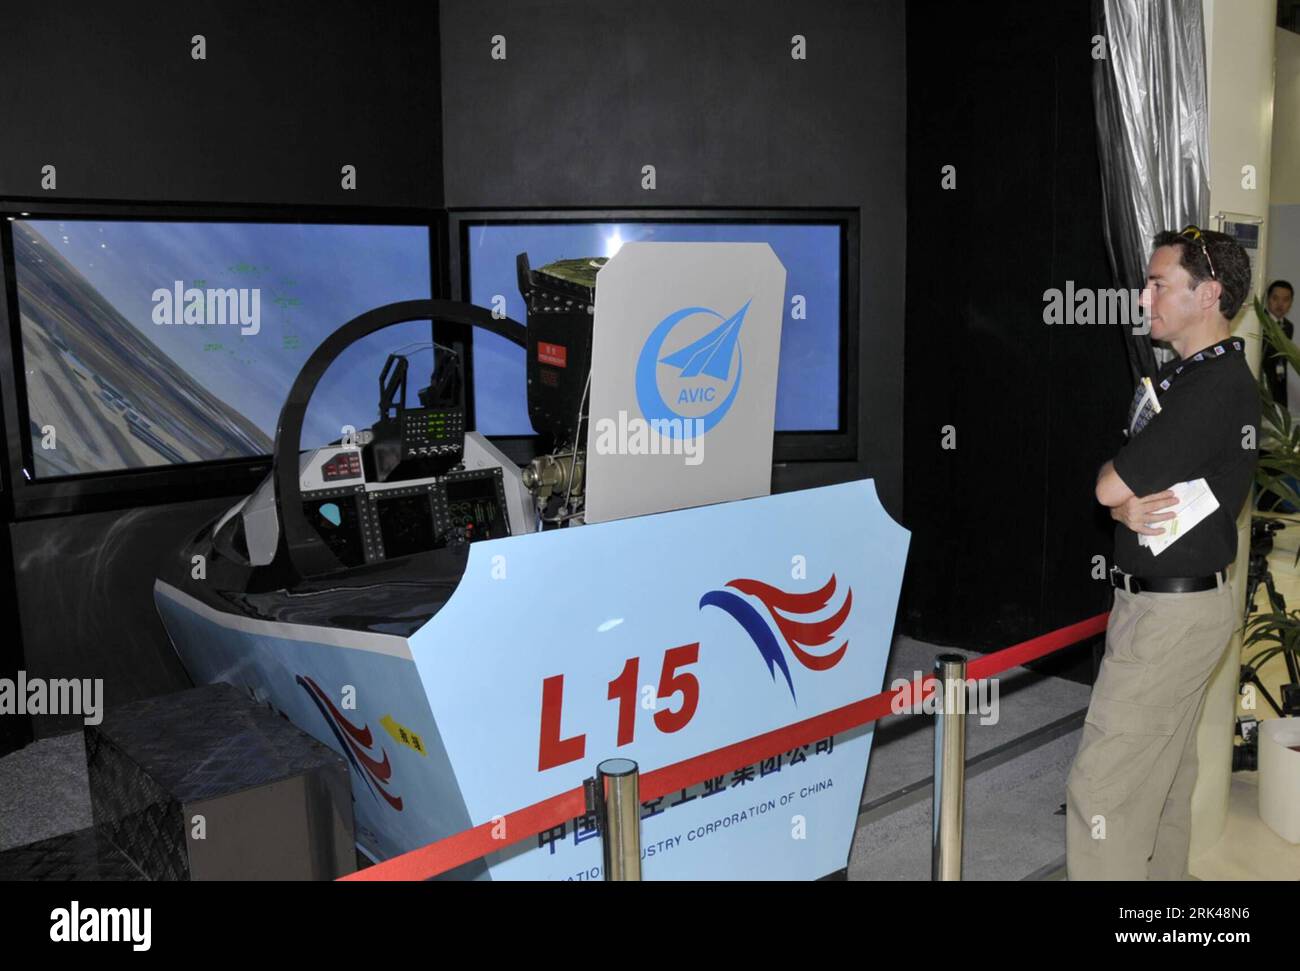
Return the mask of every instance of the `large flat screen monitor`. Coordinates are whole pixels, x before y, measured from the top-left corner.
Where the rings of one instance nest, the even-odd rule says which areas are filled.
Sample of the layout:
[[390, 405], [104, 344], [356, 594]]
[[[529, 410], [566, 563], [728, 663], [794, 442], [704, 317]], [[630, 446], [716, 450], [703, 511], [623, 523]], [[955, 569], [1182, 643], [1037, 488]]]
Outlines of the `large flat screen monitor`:
[[[80, 218], [36, 215], [9, 220], [17, 324], [18, 412], [26, 436], [23, 469], [33, 481], [268, 455], [286, 393], [309, 354], [335, 329], [362, 312], [394, 301], [431, 298], [430, 226], [217, 220]], [[431, 363], [430, 323], [416, 321], [386, 330], [353, 347], [321, 381], [308, 412], [301, 446], [310, 447], [340, 438], [344, 426], [365, 427], [376, 417], [379, 375], [387, 352], [401, 345], [420, 348]], [[410, 359], [415, 374], [420, 357]]]
[[[559, 259], [613, 256], [623, 243], [633, 241], [768, 242], [787, 270], [776, 408], [777, 456], [782, 457], [781, 440], [814, 439], [821, 445], [800, 457], [852, 458], [854, 450], [848, 417], [854, 389], [850, 383], [847, 248], [857, 223], [847, 215], [825, 214], [752, 215], [720, 214], [629, 215], [505, 213], [452, 213], [451, 224], [460, 263], [453, 270], [453, 286], [460, 285], [460, 298], [486, 308], [501, 308], [512, 319], [526, 323], [526, 311], [516, 278], [516, 255], [526, 253], [533, 269]], [[492, 334], [476, 333], [472, 336], [472, 396], [476, 428], [487, 435], [528, 437], [534, 433], [527, 414], [524, 350]]]

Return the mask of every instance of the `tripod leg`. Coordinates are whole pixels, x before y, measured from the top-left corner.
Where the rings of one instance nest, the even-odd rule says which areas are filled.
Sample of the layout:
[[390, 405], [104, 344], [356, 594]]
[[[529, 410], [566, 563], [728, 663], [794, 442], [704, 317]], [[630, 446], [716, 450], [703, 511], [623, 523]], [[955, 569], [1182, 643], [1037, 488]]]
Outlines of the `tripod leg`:
[[1274, 610], [1278, 612], [1286, 612], [1286, 606], [1284, 598], [1277, 592], [1271, 572], [1272, 571], [1266, 571], [1261, 578], [1265, 584], [1267, 589], [1270, 602]]
[[1252, 574], [1248, 580], [1245, 597], [1246, 613], [1247, 617], [1255, 611], [1254, 602], [1259, 583], [1259, 579], [1258, 575]]

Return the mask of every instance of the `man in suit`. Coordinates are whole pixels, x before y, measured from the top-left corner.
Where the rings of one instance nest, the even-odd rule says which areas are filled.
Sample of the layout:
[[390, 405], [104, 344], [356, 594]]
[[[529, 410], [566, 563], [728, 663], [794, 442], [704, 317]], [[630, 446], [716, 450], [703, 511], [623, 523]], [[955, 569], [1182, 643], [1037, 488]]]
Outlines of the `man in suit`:
[[[1300, 412], [1300, 401], [1288, 403], [1287, 390], [1287, 358], [1265, 345], [1262, 368], [1275, 401], [1286, 407], [1290, 403], [1293, 414]], [[1294, 324], [1286, 318], [1293, 301], [1293, 287], [1288, 281], [1278, 279], [1269, 284], [1266, 296], [1266, 309], [1270, 316], [1281, 325], [1288, 339], [1294, 338]]]

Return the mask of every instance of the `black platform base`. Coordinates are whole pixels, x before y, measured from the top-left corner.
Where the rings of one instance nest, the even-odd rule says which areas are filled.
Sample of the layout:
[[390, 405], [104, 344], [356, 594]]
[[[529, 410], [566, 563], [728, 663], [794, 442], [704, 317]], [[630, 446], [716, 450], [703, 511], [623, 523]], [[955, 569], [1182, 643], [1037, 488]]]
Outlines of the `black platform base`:
[[85, 727], [86, 752], [94, 823], [101, 842], [119, 850], [150, 880], [215, 879], [334, 879], [355, 869], [351, 790], [346, 762], [333, 751], [224, 683], [136, 702], [108, 712], [101, 725]]
[[83, 830], [43, 840], [0, 853], [0, 882], [13, 881], [142, 881], [147, 877], [123, 853], [105, 841], [100, 840], [92, 827]]

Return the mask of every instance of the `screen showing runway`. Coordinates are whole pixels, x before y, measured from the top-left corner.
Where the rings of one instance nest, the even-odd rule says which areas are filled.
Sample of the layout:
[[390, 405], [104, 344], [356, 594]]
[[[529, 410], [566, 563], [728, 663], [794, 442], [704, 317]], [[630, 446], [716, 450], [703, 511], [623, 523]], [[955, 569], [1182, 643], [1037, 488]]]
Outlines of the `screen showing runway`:
[[[268, 455], [286, 393], [305, 360], [324, 338], [357, 314], [389, 302], [431, 297], [429, 238], [426, 226], [30, 219], [11, 224], [34, 476], [40, 478]], [[375, 380], [387, 352], [405, 344], [425, 354], [412, 356], [413, 371], [431, 363], [429, 323], [414, 322], [389, 328], [354, 346], [324, 377], [307, 412], [302, 445], [310, 448], [339, 438], [345, 425], [369, 424], [376, 409]]]

